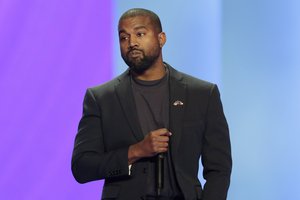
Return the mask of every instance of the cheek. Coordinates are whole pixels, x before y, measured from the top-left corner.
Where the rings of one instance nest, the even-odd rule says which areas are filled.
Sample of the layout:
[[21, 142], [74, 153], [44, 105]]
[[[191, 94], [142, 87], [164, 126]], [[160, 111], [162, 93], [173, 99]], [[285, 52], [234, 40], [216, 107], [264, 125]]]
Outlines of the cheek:
[[151, 54], [156, 54], [160, 51], [161, 47], [160, 49], [160, 44], [156, 42], [154, 42], [151, 44], [151, 48], [149, 48], [149, 52], [151, 52]]
[[122, 55], [125, 55], [127, 51], [127, 49], [124, 45], [120, 45], [120, 51]]

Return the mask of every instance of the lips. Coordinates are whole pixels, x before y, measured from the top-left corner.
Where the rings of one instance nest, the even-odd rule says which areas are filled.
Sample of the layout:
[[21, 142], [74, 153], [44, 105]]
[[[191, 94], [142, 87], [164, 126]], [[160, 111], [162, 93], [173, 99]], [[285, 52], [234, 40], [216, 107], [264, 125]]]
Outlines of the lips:
[[142, 51], [134, 49], [135, 50], [130, 50], [128, 53], [129, 56], [132, 57], [140, 57], [138, 56], [142, 55]]

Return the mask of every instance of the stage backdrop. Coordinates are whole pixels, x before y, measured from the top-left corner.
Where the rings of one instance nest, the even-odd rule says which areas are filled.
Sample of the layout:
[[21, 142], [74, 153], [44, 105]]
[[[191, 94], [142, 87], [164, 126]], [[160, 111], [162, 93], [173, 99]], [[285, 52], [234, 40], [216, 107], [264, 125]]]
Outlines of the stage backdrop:
[[118, 44], [117, 23], [118, 19], [123, 12], [132, 7], [141, 7], [153, 10], [160, 16], [168, 40], [164, 48], [164, 59], [175, 68], [195, 76], [219, 84], [225, 112], [230, 126], [234, 166], [228, 200], [293, 200], [300, 199], [299, 183], [300, 170], [300, 119], [300, 15], [298, 11], [300, 4], [299, 0], [248, 0], [244, 1], [236, 0], [191, 0], [187, 2], [176, 0], [156, 1], [116, 0], [110, 1], [98, 0], [80, 1], [62, 0], [42, 1], [0, 0], [0, 123], [1, 127], [0, 166], [0, 199], [46, 199], [100, 199], [102, 180], [80, 185], [72, 178], [70, 162], [74, 139], [81, 114], [83, 98], [86, 88], [102, 83], [119, 74], [127, 68], [120, 57]]

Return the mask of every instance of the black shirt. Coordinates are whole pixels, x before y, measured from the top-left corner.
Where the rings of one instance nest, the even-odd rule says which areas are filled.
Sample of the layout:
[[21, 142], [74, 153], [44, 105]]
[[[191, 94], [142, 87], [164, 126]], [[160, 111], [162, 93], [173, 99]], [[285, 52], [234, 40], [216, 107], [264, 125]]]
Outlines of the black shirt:
[[[169, 128], [169, 92], [168, 77], [168, 73], [161, 79], [152, 81], [144, 81], [133, 78], [132, 85], [138, 117], [143, 134], [146, 135], [151, 131], [156, 130], [160, 128]], [[169, 150], [164, 156], [164, 185], [161, 191], [161, 196], [168, 197], [172, 197], [179, 196], [181, 193], [177, 183], [172, 163], [170, 152], [170, 145]], [[146, 196], [156, 196], [155, 175], [155, 157], [147, 159], [149, 164], [148, 163], [147, 177]]]

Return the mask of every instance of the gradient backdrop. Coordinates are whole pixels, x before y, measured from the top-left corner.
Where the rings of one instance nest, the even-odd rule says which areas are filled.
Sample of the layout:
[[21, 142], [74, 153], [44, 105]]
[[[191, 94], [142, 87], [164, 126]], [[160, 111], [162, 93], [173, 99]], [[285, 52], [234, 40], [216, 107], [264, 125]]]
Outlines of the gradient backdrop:
[[164, 48], [164, 59], [176, 68], [200, 78], [217, 83], [220, 88], [225, 112], [230, 125], [234, 166], [228, 200], [300, 200], [300, 33], [300, 0], [191, 0], [187, 1], [173, 0], [158, 1], [154, 0], [114, 0], [110, 1], [100, 0], [77, 1], [71, 0], [0, 0], [0, 123], [1, 127], [0, 140], [0, 199], [9, 200], [31, 200], [100, 199], [102, 181], [79, 185], [72, 176], [70, 168], [71, 155], [78, 122], [81, 116], [83, 96], [86, 88], [102, 83], [121, 73], [127, 67], [120, 58], [117, 35], [117, 20], [125, 10], [134, 7], [143, 7], [155, 11], [161, 18], [168, 40]]

